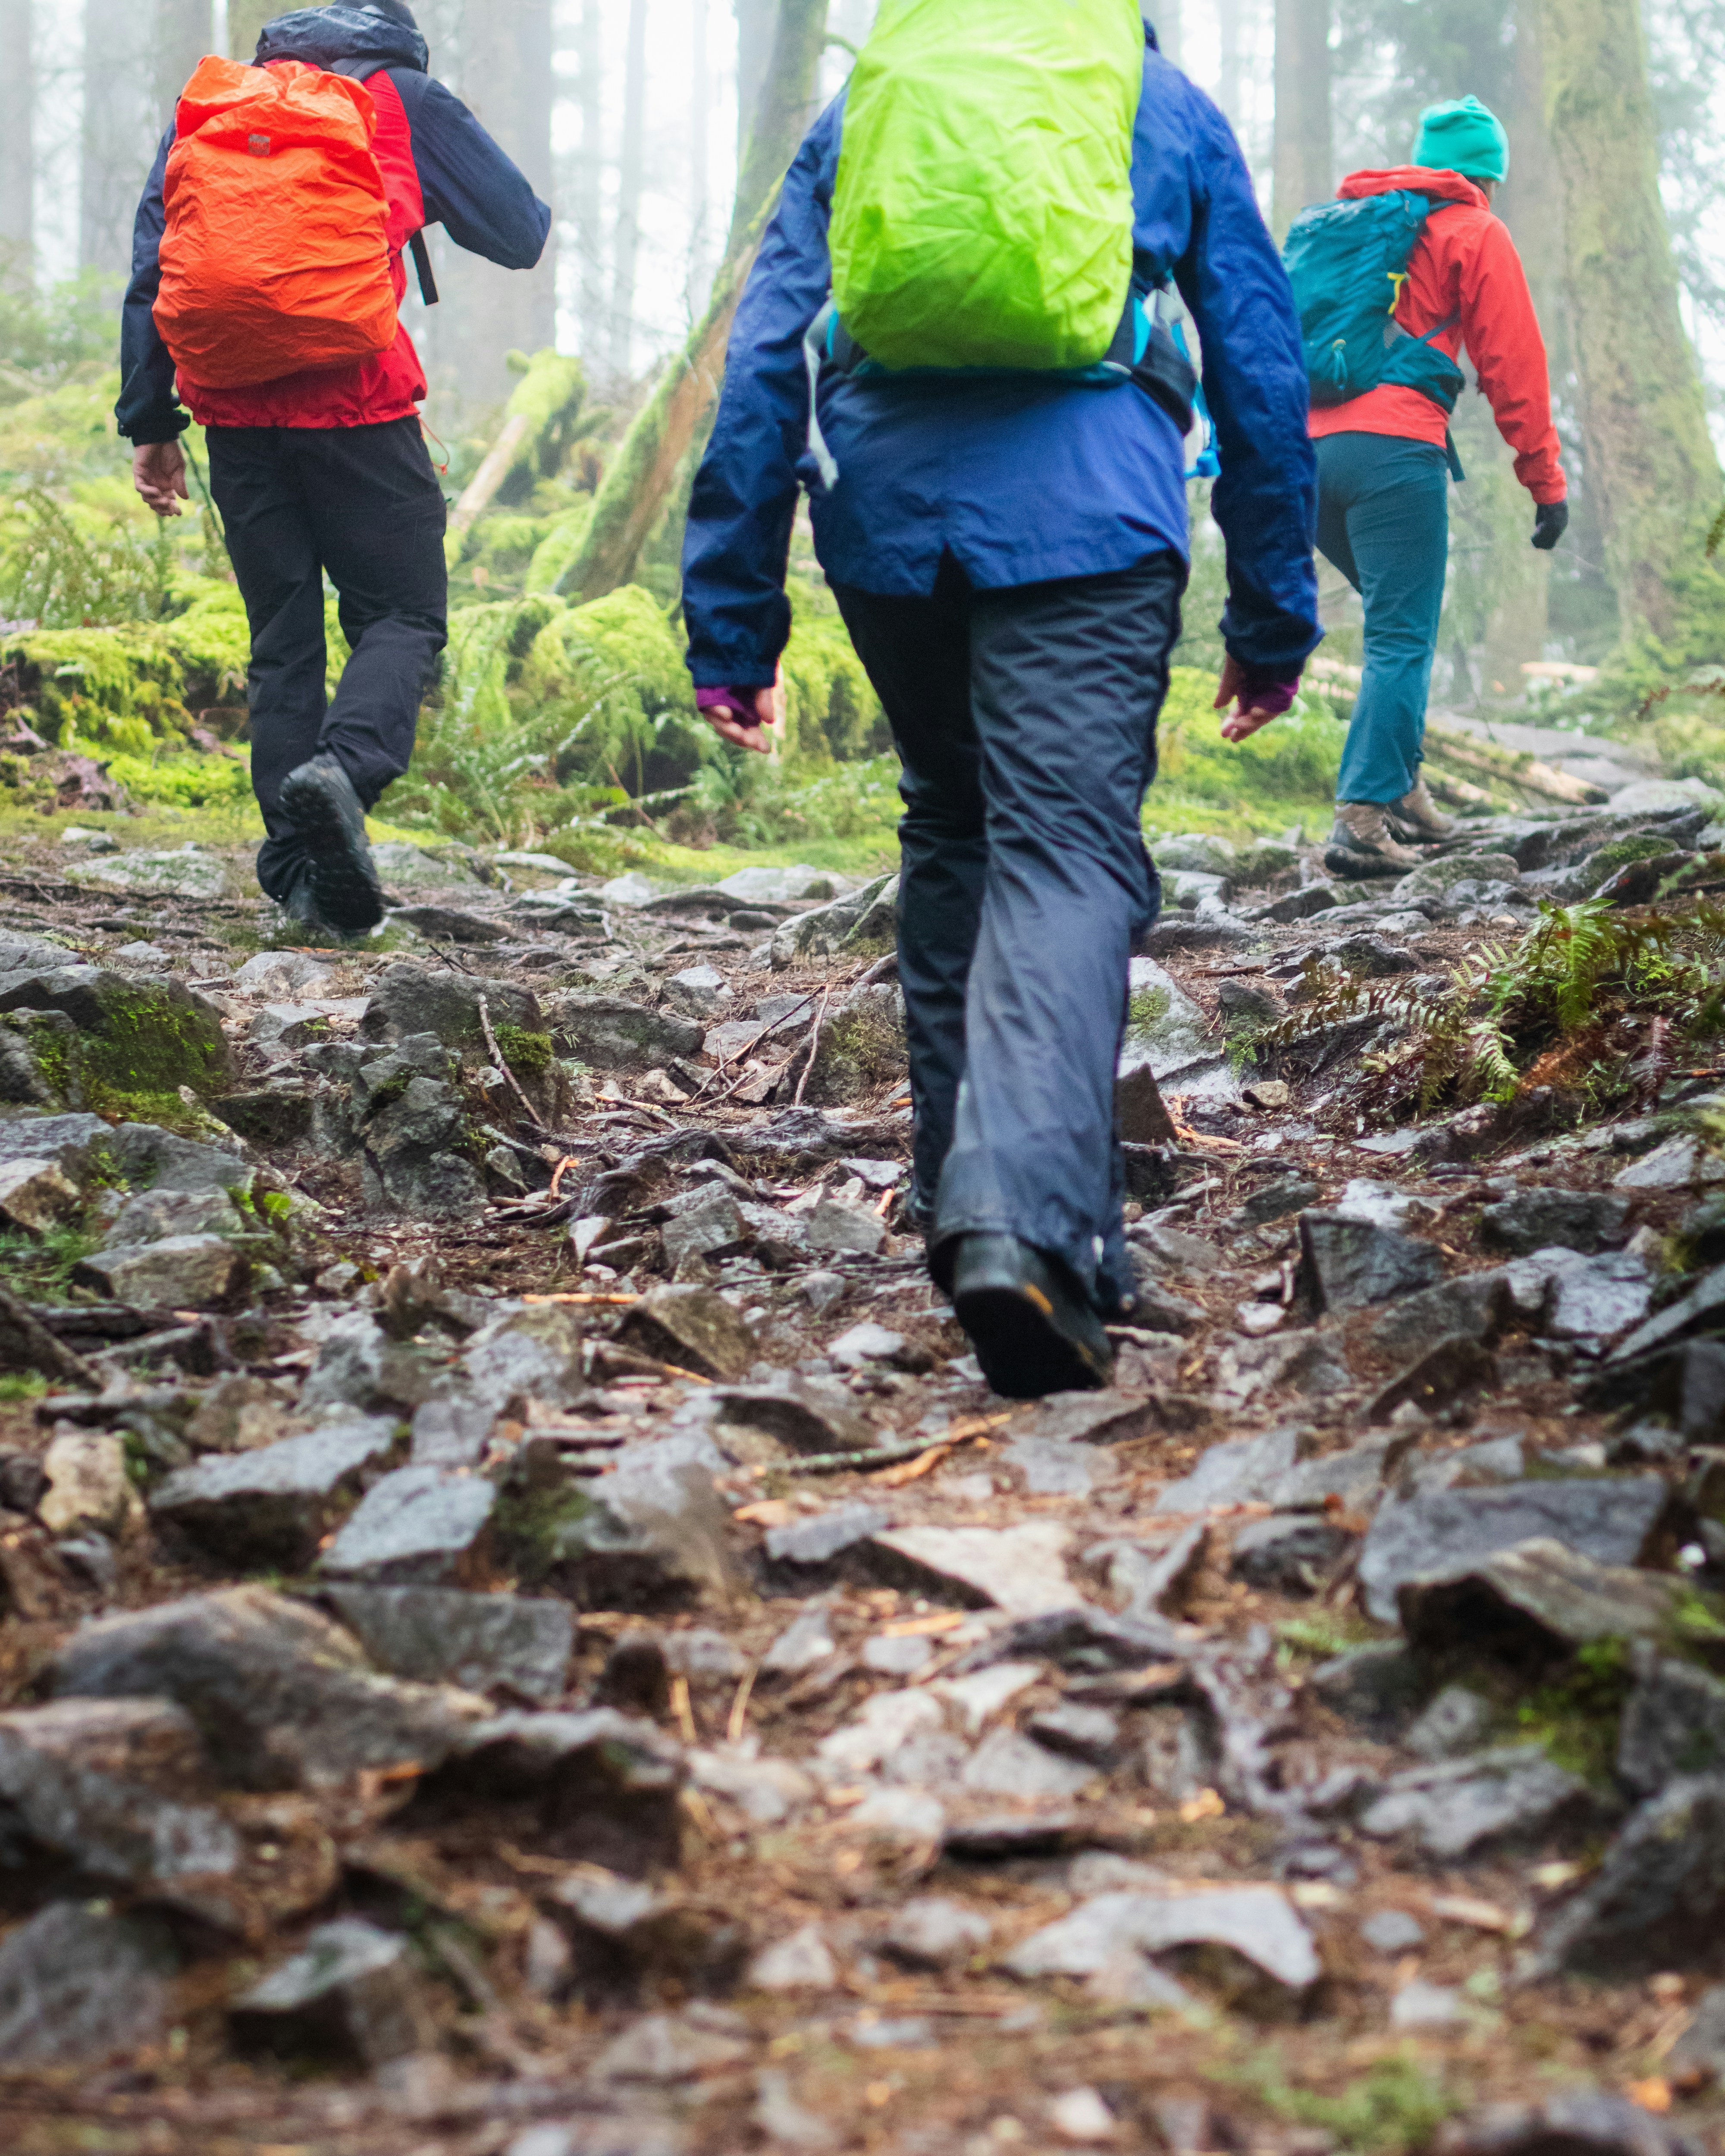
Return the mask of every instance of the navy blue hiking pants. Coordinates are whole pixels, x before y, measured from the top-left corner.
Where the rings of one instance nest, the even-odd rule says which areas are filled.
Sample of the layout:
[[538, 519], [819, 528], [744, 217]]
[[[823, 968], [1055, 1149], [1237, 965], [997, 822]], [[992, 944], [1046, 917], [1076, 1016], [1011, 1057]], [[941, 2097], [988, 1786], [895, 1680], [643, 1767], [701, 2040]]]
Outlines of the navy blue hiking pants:
[[[251, 629], [249, 686], [253, 783], [269, 834], [257, 859], [259, 882], [270, 897], [286, 897], [295, 882], [303, 850], [280, 807], [280, 784], [293, 768], [322, 751], [337, 757], [368, 810], [411, 759], [419, 706], [447, 638], [446, 506], [416, 417], [378, 424], [330, 429], [214, 428], [207, 430], [211, 484]], [[325, 572], [338, 593], [339, 621], [352, 651], [333, 701], [326, 699]]]
[[1132, 1292], [1121, 1220], [1122, 1188], [1112, 1099], [1132, 946], [1155, 921], [1160, 896], [1142, 838], [1141, 804], [1156, 768], [1156, 732], [1188, 570], [1176, 553], [1163, 550], [1125, 572], [1002, 590], [974, 590], [949, 556], [928, 598], [882, 597], [840, 585], [836, 596], [855, 646], [884, 705], [903, 766], [899, 951], [916, 1116], [915, 1193], [936, 1246], [966, 1233], [1006, 1232], [1062, 1261], [1105, 1311]]
[[1363, 675], [1345, 744], [1336, 792], [1340, 801], [1380, 804], [1397, 801], [1418, 783], [1430, 678], [1443, 603], [1448, 554], [1448, 463], [1444, 449], [1431, 444], [1366, 433], [1343, 433], [1323, 438], [1315, 444], [1320, 486], [1317, 546], [1362, 596], [1364, 625]]

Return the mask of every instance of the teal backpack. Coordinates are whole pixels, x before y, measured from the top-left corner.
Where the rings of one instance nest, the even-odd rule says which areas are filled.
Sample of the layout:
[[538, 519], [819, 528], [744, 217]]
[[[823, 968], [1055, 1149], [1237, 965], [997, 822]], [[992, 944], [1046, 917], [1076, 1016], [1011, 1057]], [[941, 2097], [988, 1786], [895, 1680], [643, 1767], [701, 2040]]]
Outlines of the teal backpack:
[[1450, 205], [1410, 190], [1394, 190], [1382, 194], [1317, 204], [1300, 212], [1290, 229], [1282, 255], [1297, 305], [1312, 405], [1323, 408], [1346, 403], [1384, 383], [1410, 387], [1450, 413], [1466, 380], [1461, 370], [1430, 341], [1456, 324], [1454, 313], [1417, 339], [1396, 324], [1394, 315], [1411, 252], [1430, 215]]

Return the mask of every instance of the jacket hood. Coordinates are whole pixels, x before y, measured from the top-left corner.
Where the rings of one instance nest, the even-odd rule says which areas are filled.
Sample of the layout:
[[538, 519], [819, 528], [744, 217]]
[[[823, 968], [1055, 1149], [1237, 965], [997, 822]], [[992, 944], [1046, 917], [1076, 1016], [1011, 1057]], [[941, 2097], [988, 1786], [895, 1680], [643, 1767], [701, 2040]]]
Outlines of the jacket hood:
[[1337, 189], [1338, 199], [1356, 199], [1401, 189], [1430, 194], [1445, 200], [1488, 210], [1491, 205], [1482, 189], [1474, 182], [1456, 172], [1413, 166], [1356, 172], [1347, 177]]
[[408, 8], [398, 0], [388, 0], [387, 8], [345, 4], [297, 9], [267, 22], [260, 33], [254, 64], [282, 59], [296, 59], [330, 72], [358, 78], [387, 67], [403, 67], [423, 73], [429, 71], [429, 49]]

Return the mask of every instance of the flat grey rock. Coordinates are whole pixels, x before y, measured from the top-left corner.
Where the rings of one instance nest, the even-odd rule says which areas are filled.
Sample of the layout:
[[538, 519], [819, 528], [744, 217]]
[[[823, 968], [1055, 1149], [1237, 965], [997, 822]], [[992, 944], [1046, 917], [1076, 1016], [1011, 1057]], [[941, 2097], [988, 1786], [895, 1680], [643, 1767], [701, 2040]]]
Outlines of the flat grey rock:
[[988, 1916], [947, 1896], [921, 1896], [905, 1902], [896, 1912], [882, 1938], [882, 1949], [894, 1959], [914, 1969], [940, 1969], [960, 1965], [988, 1945], [995, 1927]]
[[1434, 1244], [1330, 1214], [1312, 1211], [1301, 1215], [1302, 1278], [1316, 1309], [1322, 1312], [1359, 1308], [1431, 1286], [1442, 1275], [1444, 1261]]
[[321, 2054], [373, 2067], [431, 2046], [436, 2033], [411, 1941], [404, 1934], [388, 1933], [358, 1917], [343, 1917], [314, 1928], [300, 1950], [258, 1980], [232, 2003], [230, 2017], [237, 2041], [269, 2049]]
[[1401, 1585], [1397, 1600], [1400, 1620], [1411, 1643], [1431, 1653], [1485, 1647], [1511, 1659], [1548, 1659], [1553, 1653], [1606, 1640], [1662, 1641], [1672, 1636], [1678, 1611], [1694, 1590], [1682, 1577], [1618, 1564], [1601, 1564], [1548, 1535], [1519, 1542], [1418, 1574]]
[[8, 1933], [0, 1948], [0, 2066], [11, 2069], [100, 2066], [112, 2056], [130, 2053], [162, 2038], [175, 2009], [173, 1984], [180, 1958], [167, 1927], [149, 1917], [115, 1915], [82, 1902], [55, 1901]]
[[1484, 1209], [1481, 1216], [1481, 1240], [1521, 1256], [1549, 1247], [1566, 1247], [1592, 1255], [1621, 1240], [1627, 1233], [1630, 1201], [1605, 1194], [1540, 1187], [1518, 1192]]
[[395, 1676], [431, 1682], [449, 1682], [474, 1693], [505, 1690], [542, 1705], [555, 1705], [563, 1695], [574, 1644], [574, 1614], [563, 1600], [501, 1594], [471, 1594], [434, 1587], [340, 1585], [328, 1589], [329, 1603], [377, 1666]]
[[770, 1561], [808, 1566], [824, 1564], [885, 1529], [890, 1522], [887, 1512], [864, 1502], [834, 1507], [822, 1513], [767, 1531], [765, 1549]]
[[1558, 1829], [1579, 1825], [1592, 1817], [1595, 1801], [1585, 1782], [1556, 1765], [1535, 1747], [1508, 1746], [1462, 1758], [1439, 1762], [1393, 1775], [1360, 1818], [1360, 1830], [1377, 1839], [1409, 1838], [1428, 1856], [1442, 1861], [1455, 1861], [1484, 1849], [1536, 1840]]
[[1536, 1969], [1542, 1975], [1566, 1972], [1599, 1976], [1620, 1984], [1631, 1974], [1679, 1969], [1703, 1961], [1716, 1950], [1725, 1903], [1725, 1774], [1682, 1775], [1638, 1808], [1608, 1851], [1603, 1864], [1589, 1884], [1549, 1917], [1537, 1941]]
[[1034, 1617], [1072, 1607], [1082, 1599], [1067, 1575], [1063, 1560], [1070, 1531], [1054, 1521], [1036, 1521], [1010, 1528], [914, 1527], [882, 1532], [873, 1538], [872, 1546], [911, 1573], [950, 1592], [957, 1589], [965, 1601], [993, 1604], [1015, 1617]]
[[1523, 1482], [1499, 1488], [1445, 1491], [1384, 1504], [1377, 1513], [1361, 1553], [1358, 1575], [1368, 1614], [1380, 1622], [1395, 1621], [1400, 1588], [1426, 1575], [1449, 1575], [1465, 1564], [1529, 1540], [1553, 1538], [1599, 1564], [1635, 1566], [1645, 1554], [1671, 1501], [1668, 1485], [1656, 1476]]
[[1625, 1250], [1582, 1258], [1555, 1276], [1552, 1303], [1543, 1323], [1548, 1337], [1575, 1341], [1587, 1353], [1600, 1353], [1618, 1337], [1640, 1323], [1647, 1315], [1654, 1283], [1640, 1255]]
[[1005, 1958], [1005, 1967], [1024, 1979], [1055, 1974], [1093, 1976], [1121, 1953], [1155, 1955], [1177, 1947], [1208, 1944], [1226, 1947], [1294, 1994], [1304, 1993], [1321, 1974], [1317, 1954], [1306, 1924], [1279, 1888], [1255, 1885], [1169, 1892], [1109, 1893], [1096, 1896], [1068, 1915], [1031, 1934]]
[[1205, 1447], [1190, 1475], [1163, 1486], [1155, 1508], [1160, 1513], [1185, 1513], [1243, 1503], [1270, 1501], [1271, 1493], [1295, 1466], [1297, 1436], [1292, 1426], [1279, 1426], [1257, 1437], [1224, 1440]]
[[716, 1491], [711, 1468], [703, 1463], [711, 1445], [672, 1436], [629, 1447], [613, 1471], [567, 1490], [512, 1498], [500, 1508], [494, 1525], [502, 1553], [528, 1587], [547, 1587], [583, 1608], [646, 1610], [674, 1608], [735, 1594], [742, 1587], [729, 1548], [730, 1511]]
[[583, 1331], [578, 1313], [567, 1305], [540, 1304], [506, 1312], [480, 1328], [470, 1340], [462, 1357], [471, 1399], [500, 1414], [533, 1399], [556, 1408], [572, 1405], [586, 1389], [583, 1361]]
[[398, 1428], [392, 1418], [356, 1416], [246, 1452], [208, 1455], [170, 1474], [149, 1497], [150, 1517], [160, 1526], [172, 1527], [235, 1569], [267, 1563], [299, 1571], [311, 1562], [339, 1507], [354, 1495], [366, 1471], [381, 1467], [396, 1446]]

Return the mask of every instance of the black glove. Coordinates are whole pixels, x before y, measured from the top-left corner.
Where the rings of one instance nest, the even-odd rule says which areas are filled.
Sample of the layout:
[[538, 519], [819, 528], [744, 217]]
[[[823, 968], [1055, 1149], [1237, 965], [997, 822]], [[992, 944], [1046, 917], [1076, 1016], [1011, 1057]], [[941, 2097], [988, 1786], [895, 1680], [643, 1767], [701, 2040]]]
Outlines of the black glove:
[[1554, 549], [1565, 532], [1568, 521], [1568, 511], [1566, 500], [1553, 503], [1536, 505], [1535, 528], [1530, 542], [1534, 548], [1548, 552]]

